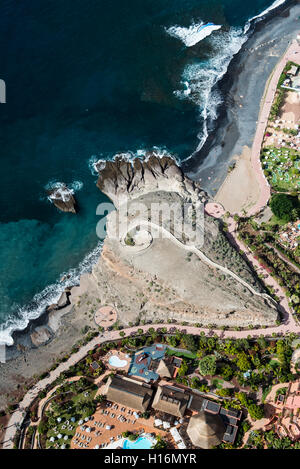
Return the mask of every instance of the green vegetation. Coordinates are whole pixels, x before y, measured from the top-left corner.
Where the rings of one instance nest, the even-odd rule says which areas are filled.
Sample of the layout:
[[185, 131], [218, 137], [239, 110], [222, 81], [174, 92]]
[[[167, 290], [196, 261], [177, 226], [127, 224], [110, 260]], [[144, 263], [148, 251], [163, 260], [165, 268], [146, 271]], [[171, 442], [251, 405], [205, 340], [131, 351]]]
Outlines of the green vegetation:
[[167, 445], [167, 444], [160, 435], [156, 435], [156, 442], [152, 447], [152, 449], [166, 449]]
[[[280, 257], [276, 251], [277, 247], [278, 229], [278, 225], [268, 224], [264, 223], [260, 227], [250, 219], [245, 220], [240, 220], [239, 225], [239, 237], [253, 252], [255, 258], [264, 269], [268, 273], [275, 278], [280, 286], [286, 290], [286, 294], [290, 300], [290, 305], [296, 314], [300, 314], [300, 306], [299, 302], [300, 294], [300, 287], [299, 276], [295, 270], [286, 262]], [[284, 200], [279, 202], [275, 198], [275, 205], [284, 214], [287, 209]], [[278, 300], [274, 292], [270, 287], [269, 294]], [[287, 196], [284, 194], [275, 194], [282, 196]]]
[[293, 210], [296, 209], [295, 216], [296, 220], [300, 213], [300, 206], [299, 201], [297, 197], [293, 197], [286, 194], [275, 194], [271, 197], [270, 206], [272, 211], [276, 217], [286, 223], [294, 219], [294, 215]]
[[216, 371], [216, 358], [213, 356], [206, 356], [206, 357], [199, 361], [199, 370], [202, 376], [210, 375], [215, 375]]
[[269, 119], [272, 121], [274, 121], [277, 117], [282, 106], [285, 95], [285, 91], [282, 89], [278, 89], [275, 96], [270, 112]]
[[300, 449], [300, 442], [296, 442], [291, 440], [287, 437], [283, 437], [279, 438], [279, 437], [273, 430], [269, 431], [255, 430], [250, 435], [247, 443], [244, 448], [247, 449], [264, 449], [265, 443], [268, 449], [280, 449], [278, 450], [287, 449]]
[[128, 232], [127, 235], [125, 239], [125, 244], [128, 246], [135, 246], [135, 242], [132, 236], [128, 235], [130, 234]]
[[279, 149], [273, 146], [263, 148], [261, 155], [262, 168], [264, 173], [273, 189], [279, 192], [282, 191], [290, 191], [298, 190], [300, 186], [300, 182], [299, 178], [300, 172], [300, 156], [298, 151], [287, 147]]
[[[55, 391], [55, 395], [44, 415], [39, 425], [38, 430], [42, 447], [53, 448], [56, 443], [59, 447], [63, 444], [68, 448], [71, 440], [75, 434], [75, 430], [79, 420], [91, 416], [96, 410], [97, 403], [94, 399], [97, 390], [97, 386], [83, 378], [72, 383], [66, 382], [59, 388]], [[59, 441], [57, 437], [60, 434], [63, 436]], [[51, 437], [55, 438], [55, 442], [50, 441]], [[71, 422], [73, 417], [76, 422]], [[66, 441], [64, 437], [67, 437]]]

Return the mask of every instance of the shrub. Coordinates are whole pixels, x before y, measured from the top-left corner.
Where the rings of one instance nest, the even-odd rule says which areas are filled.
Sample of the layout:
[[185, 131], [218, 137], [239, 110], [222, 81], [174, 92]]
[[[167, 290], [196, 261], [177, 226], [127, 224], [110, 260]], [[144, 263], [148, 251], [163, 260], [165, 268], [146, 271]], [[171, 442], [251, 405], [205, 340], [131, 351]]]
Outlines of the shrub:
[[200, 372], [203, 376], [210, 375], [214, 375], [216, 372], [216, 358], [213, 356], [207, 356], [200, 360], [199, 366], [199, 370]]

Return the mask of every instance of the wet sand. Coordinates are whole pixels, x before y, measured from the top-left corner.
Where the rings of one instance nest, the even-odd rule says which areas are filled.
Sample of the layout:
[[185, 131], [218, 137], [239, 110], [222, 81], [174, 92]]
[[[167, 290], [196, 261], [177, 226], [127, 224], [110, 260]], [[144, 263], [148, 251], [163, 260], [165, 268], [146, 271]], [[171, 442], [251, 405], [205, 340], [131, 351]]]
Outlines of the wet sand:
[[300, 14], [300, 4], [298, 3], [286, 8], [280, 13], [257, 24], [252, 35], [232, 61], [225, 77], [218, 83], [225, 101], [219, 110], [219, 118], [214, 123], [215, 130], [210, 134], [204, 147], [188, 161], [183, 164], [183, 170], [193, 179], [197, 180], [201, 179], [201, 183], [204, 189], [214, 197], [227, 175], [228, 169], [237, 155], [241, 155], [245, 146], [251, 148], [253, 141], [260, 109], [260, 104], [265, 92], [266, 84], [273, 70], [288, 47], [290, 43], [297, 35], [300, 30], [298, 18]]

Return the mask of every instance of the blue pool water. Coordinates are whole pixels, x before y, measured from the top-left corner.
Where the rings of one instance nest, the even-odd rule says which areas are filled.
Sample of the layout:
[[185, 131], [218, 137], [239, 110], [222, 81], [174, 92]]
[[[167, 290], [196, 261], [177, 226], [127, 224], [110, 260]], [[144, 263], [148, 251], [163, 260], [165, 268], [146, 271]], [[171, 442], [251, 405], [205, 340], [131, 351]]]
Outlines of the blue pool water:
[[141, 437], [136, 440], [134, 442], [127, 440], [126, 439], [123, 445], [123, 449], [151, 449], [152, 445], [152, 444], [151, 440], [145, 437]]
[[109, 364], [114, 367], [119, 368], [124, 368], [127, 364], [128, 362], [125, 360], [121, 360], [119, 357], [115, 356], [111, 356], [109, 359]]

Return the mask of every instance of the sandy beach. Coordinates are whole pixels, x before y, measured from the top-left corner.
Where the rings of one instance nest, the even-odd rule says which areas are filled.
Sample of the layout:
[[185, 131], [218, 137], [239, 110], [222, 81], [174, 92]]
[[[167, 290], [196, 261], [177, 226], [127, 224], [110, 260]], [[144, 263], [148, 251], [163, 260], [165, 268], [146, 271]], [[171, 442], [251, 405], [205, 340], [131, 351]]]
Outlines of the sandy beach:
[[235, 167], [230, 172], [223, 183], [215, 197], [215, 201], [221, 203], [226, 210], [233, 214], [249, 209], [258, 200], [260, 191], [259, 185], [251, 161], [251, 150], [249, 147], [245, 146], [241, 155], [233, 158], [237, 160]]

